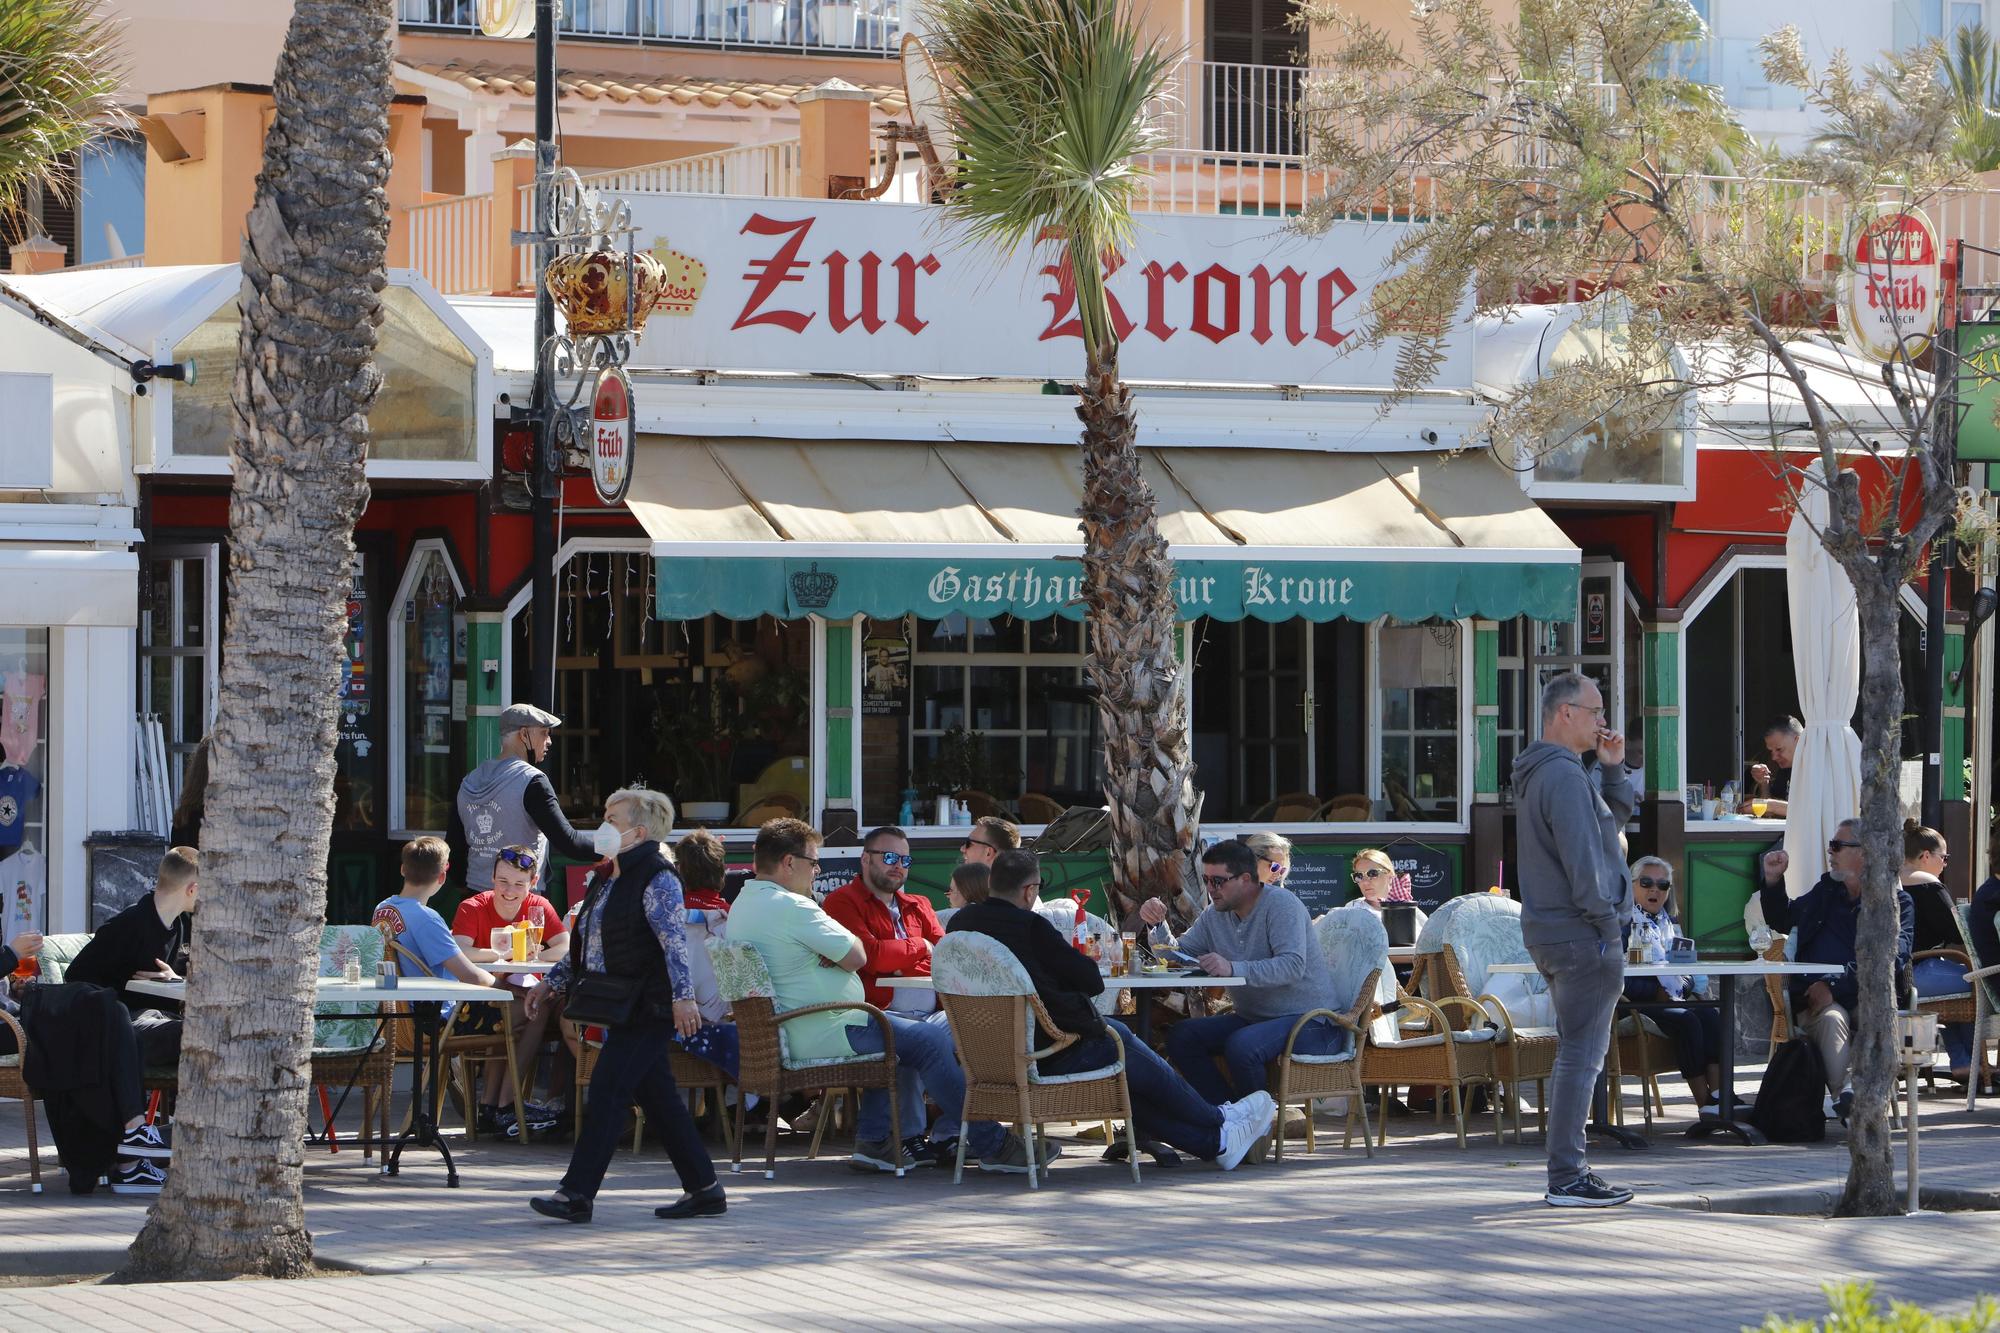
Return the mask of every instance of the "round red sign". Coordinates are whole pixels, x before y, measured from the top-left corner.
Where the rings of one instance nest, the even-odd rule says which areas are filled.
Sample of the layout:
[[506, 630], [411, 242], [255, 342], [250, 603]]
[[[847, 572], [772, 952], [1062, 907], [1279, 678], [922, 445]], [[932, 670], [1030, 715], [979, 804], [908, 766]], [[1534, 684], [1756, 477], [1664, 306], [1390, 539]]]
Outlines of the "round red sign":
[[596, 493], [605, 504], [616, 504], [622, 500], [630, 483], [635, 446], [635, 430], [630, 381], [618, 367], [606, 367], [599, 373], [593, 395], [590, 442], [590, 470]]

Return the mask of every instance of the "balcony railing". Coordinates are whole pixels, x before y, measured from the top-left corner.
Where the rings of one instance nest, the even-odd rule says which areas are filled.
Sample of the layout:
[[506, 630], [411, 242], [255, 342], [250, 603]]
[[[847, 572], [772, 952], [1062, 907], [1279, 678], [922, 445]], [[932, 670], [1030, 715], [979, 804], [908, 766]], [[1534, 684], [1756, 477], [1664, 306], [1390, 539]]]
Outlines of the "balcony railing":
[[[895, 55], [902, 33], [902, 0], [564, 0], [558, 27], [562, 37], [622, 43], [684, 45], [731, 49], [781, 50], [806, 53]], [[406, 28], [478, 33], [475, 0], [398, 0], [398, 20]]]
[[1173, 149], [1196, 149], [1265, 157], [1303, 154], [1304, 136], [1297, 112], [1307, 72], [1306, 67], [1184, 61], [1175, 68], [1167, 95], [1154, 111], [1171, 136], [1168, 146]]

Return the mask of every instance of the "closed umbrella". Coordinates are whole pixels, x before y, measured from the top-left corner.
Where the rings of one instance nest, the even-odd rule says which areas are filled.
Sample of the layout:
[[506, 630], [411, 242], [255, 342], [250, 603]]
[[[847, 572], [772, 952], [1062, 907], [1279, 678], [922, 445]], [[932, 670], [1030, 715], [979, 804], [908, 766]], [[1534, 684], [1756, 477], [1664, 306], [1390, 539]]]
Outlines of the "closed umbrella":
[[1792, 644], [1803, 728], [1793, 765], [1784, 844], [1791, 862], [1786, 877], [1788, 894], [1795, 898], [1814, 885], [1827, 866], [1827, 843], [1840, 821], [1858, 814], [1861, 746], [1849, 723], [1857, 703], [1860, 680], [1860, 651], [1855, 593], [1849, 577], [1823, 545], [1820, 535], [1828, 521], [1829, 495], [1818, 463], [1803, 478], [1799, 507], [1786, 536], [1786, 576]]

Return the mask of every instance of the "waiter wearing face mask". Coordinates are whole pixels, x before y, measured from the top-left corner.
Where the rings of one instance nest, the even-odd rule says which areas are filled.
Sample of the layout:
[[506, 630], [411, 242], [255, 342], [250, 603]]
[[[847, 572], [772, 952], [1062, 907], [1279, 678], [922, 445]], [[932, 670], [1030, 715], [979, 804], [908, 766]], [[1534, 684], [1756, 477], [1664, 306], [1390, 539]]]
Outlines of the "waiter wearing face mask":
[[503, 710], [499, 719], [501, 754], [473, 769], [460, 784], [446, 834], [453, 864], [465, 867], [467, 896], [491, 889], [494, 863], [502, 847], [534, 846], [538, 865], [548, 867], [551, 854], [592, 863], [601, 859], [589, 836], [576, 830], [563, 815], [549, 777], [537, 767], [547, 756], [553, 729], [561, 725], [559, 717], [531, 705], [517, 702]]

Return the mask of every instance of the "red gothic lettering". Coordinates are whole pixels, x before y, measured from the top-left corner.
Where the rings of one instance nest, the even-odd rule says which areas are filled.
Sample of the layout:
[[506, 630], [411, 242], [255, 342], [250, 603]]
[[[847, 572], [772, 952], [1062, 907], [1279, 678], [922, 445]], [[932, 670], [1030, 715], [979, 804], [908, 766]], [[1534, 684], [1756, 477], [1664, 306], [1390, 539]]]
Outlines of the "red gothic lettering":
[[[1049, 324], [1038, 337], [1038, 342], [1060, 337], [1083, 338], [1080, 320], [1075, 315], [1076, 294], [1073, 274], [1066, 247], [1061, 259], [1040, 269], [1041, 275], [1055, 279], [1056, 291], [1043, 293], [1041, 299], [1052, 306]], [[1127, 339], [1137, 326], [1125, 313], [1115, 293], [1106, 291], [1113, 331], [1120, 341]], [[1105, 258], [1103, 273], [1106, 284], [1125, 264], [1124, 256], [1111, 251]]]
[[[1335, 330], [1332, 325], [1334, 311], [1357, 291], [1355, 286], [1342, 269], [1336, 267], [1320, 279], [1317, 285], [1317, 325], [1314, 337], [1330, 347], [1337, 347], [1349, 337], [1348, 331]], [[1337, 300], [1333, 294], [1336, 288], [1340, 291]]]
[[1162, 342], [1168, 340], [1178, 329], [1167, 323], [1164, 314], [1164, 286], [1166, 281], [1184, 282], [1188, 272], [1183, 264], [1176, 262], [1164, 268], [1158, 261], [1151, 261], [1141, 270], [1147, 285], [1146, 330]]
[[739, 233], [771, 236], [790, 235], [773, 257], [752, 260], [744, 279], [755, 284], [731, 329], [762, 324], [776, 325], [794, 333], [802, 332], [814, 318], [813, 314], [792, 310], [763, 310], [762, 306], [777, 290], [781, 283], [802, 282], [809, 265], [796, 257], [815, 220], [810, 217], [789, 221], [777, 221], [756, 212], [744, 225]]
[[872, 251], [865, 253], [859, 260], [861, 294], [859, 315], [850, 314], [847, 307], [846, 282], [848, 258], [837, 249], [822, 260], [828, 271], [828, 319], [830, 327], [837, 333], [844, 332], [858, 321], [871, 335], [883, 327], [884, 321], [879, 315], [877, 293], [880, 258]]
[[[1195, 295], [1194, 314], [1189, 328], [1217, 344], [1235, 334], [1240, 329], [1240, 281], [1239, 276], [1215, 262], [1195, 276]], [[1218, 286], [1223, 294], [1222, 322], [1218, 324], [1211, 316], [1211, 294]]]
[[1291, 345], [1298, 346], [1307, 336], [1303, 327], [1303, 293], [1304, 275], [1289, 265], [1274, 275], [1261, 263], [1249, 275], [1253, 285], [1254, 312], [1251, 336], [1260, 346], [1268, 342], [1273, 332], [1270, 320], [1271, 291], [1274, 286], [1282, 285], [1284, 292], [1285, 337]]
[[[927, 275], [935, 275], [941, 267], [933, 255], [927, 254], [919, 260], [904, 252], [892, 262], [897, 274], [897, 312], [894, 321], [912, 335], [918, 335], [930, 322], [918, 318], [916, 312], [917, 302], [916, 281], [919, 270]], [[864, 264], [875, 257], [871, 252], [864, 260]], [[872, 288], [872, 273], [869, 279]]]

